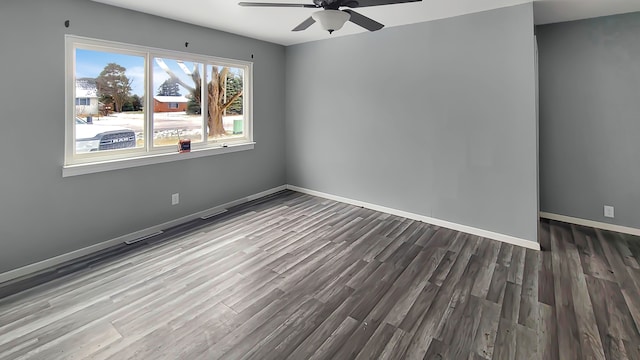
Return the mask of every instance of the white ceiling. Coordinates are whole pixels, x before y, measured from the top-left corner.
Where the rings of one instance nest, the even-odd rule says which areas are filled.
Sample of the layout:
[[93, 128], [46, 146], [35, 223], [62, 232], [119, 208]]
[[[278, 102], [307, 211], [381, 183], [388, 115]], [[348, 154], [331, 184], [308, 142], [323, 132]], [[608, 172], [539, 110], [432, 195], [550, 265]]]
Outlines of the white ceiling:
[[[182, 0], [178, 1], [164, 0], [92, 0], [94, 1], [233, 33], [284, 45], [289, 45], [357, 33], [367, 31], [348, 21], [343, 28], [330, 35], [321, 29], [317, 23], [303, 32], [291, 32], [293, 28], [317, 10], [304, 8], [269, 8], [241, 7], [236, 4], [241, 0]], [[420, 2], [362, 8], [357, 11], [389, 27], [434, 20], [493, 9], [531, 2], [531, 0], [425, 0]], [[640, 11], [640, 0], [533, 0], [534, 4], [535, 24], [543, 24], [631, 12]], [[254, 0], [261, 2], [302, 3], [312, 4], [312, 0]]]

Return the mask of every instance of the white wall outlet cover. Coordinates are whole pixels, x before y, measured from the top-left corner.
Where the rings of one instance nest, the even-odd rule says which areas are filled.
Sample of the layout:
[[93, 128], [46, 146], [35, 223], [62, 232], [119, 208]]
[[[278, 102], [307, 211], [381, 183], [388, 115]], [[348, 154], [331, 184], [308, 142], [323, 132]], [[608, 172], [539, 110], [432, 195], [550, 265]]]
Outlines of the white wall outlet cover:
[[173, 205], [175, 205], [179, 203], [179, 193], [174, 193], [176, 194], [172, 194], [171, 199], [172, 206]]
[[607, 217], [614, 218], [614, 207], [612, 206], [605, 205], [604, 208], [604, 216]]

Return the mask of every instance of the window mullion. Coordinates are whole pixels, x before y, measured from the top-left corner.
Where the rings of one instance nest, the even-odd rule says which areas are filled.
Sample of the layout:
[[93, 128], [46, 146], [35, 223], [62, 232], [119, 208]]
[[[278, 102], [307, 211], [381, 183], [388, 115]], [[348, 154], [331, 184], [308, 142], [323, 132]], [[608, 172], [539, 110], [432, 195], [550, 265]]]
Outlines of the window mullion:
[[145, 67], [145, 83], [146, 93], [144, 115], [145, 115], [144, 130], [144, 138], [146, 150], [149, 153], [153, 148], [153, 133], [152, 135], [153, 127], [152, 123], [153, 121], [153, 106], [154, 102], [153, 81], [153, 67], [151, 63], [155, 56], [155, 55], [148, 52], [146, 56]]
[[208, 138], [209, 140], [208, 131], [208, 92], [207, 75], [208, 63], [203, 62], [203, 70], [201, 76], [201, 111], [203, 126], [203, 142], [205, 145], [208, 144]]

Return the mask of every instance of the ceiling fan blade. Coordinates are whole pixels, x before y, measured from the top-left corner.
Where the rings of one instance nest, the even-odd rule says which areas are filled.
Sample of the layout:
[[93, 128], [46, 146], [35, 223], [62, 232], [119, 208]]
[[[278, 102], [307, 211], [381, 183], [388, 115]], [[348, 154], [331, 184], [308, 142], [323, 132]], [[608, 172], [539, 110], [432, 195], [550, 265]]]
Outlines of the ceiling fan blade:
[[370, 18], [356, 12], [352, 10], [341, 10], [348, 13], [352, 16], [348, 20], [370, 31], [374, 31], [382, 29], [384, 25]]
[[[398, 4], [402, 3], [419, 2], [423, 0], [357, 0], [358, 5], [356, 6], [359, 7], [365, 7], [376, 6], [385, 5]], [[344, 6], [348, 6], [350, 5], [346, 5]], [[352, 7], [354, 6], [349, 6]]]
[[311, 17], [309, 17], [293, 29], [291, 30], [294, 31], [301, 31], [306, 29], [310, 26], [315, 23], [315, 20]]
[[356, 8], [359, 7], [359, 2], [356, 0], [342, 0], [340, 6], [352, 8]]
[[252, 2], [239, 2], [238, 5], [248, 7], [287, 7], [308, 8], [312, 8], [316, 9], [317, 7], [316, 5], [310, 4], [302, 4], [280, 3], [274, 3]]

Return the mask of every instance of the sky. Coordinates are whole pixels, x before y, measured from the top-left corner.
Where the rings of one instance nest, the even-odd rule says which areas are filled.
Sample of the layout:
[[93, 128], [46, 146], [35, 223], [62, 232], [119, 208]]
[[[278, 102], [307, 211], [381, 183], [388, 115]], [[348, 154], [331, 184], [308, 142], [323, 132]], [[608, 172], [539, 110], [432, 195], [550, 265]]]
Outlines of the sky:
[[[132, 81], [131, 86], [132, 88], [131, 93], [143, 97], [145, 92], [144, 85], [144, 77], [145, 73], [144, 64], [144, 57], [135, 55], [129, 55], [100, 51], [81, 49], [76, 49], [76, 62], [75, 66], [76, 78], [84, 78], [82, 77], [96, 78], [108, 63], [116, 63], [126, 68], [126, 76]], [[153, 61], [153, 82], [154, 96], [157, 92], [157, 88], [166, 80], [169, 79], [169, 75], [158, 65], [156, 61]], [[176, 60], [168, 59], [164, 58], [164, 63], [170, 68], [173, 73], [184, 81], [189, 84], [193, 84], [191, 78], [181, 69]], [[194, 63], [185, 61], [184, 65], [191, 70], [194, 68]], [[188, 95], [189, 91], [180, 86], [181, 95]], [[238, 73], [241, 69], [232, 69], [232, 72]], [[202, 68], [200, 64], [200, 72]]]
[[139, 56], [127, 55], [90, 50], [80, 49], [76, 49], [76, 78], [84, 78], [82, 77], [96, 78], [108, 63], [114, 62], [126, 68], [126, 75], [132, 82], [132, 94], [136, 94], [140, 96], [144, 95], [144, 57]]

